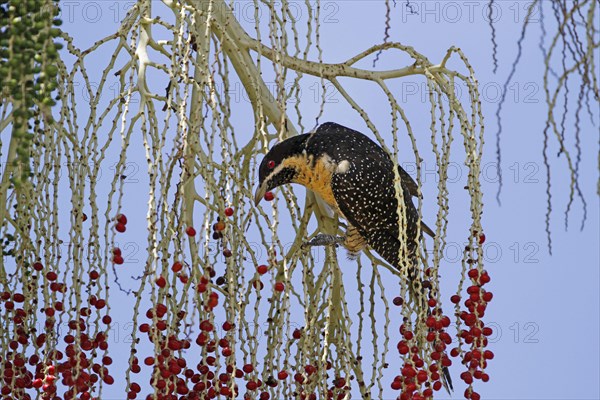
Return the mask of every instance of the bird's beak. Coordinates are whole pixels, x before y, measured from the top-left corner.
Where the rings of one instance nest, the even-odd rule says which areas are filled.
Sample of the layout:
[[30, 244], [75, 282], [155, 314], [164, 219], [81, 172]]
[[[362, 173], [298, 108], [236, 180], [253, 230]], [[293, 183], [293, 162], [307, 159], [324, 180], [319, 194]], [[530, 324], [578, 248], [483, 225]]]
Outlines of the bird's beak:
[[267, 186], [266, 181], [257, 187], [254, 198], [255, 204], [256, 205], [258, 205], [265, 195], [265, 194], [267, 191]]

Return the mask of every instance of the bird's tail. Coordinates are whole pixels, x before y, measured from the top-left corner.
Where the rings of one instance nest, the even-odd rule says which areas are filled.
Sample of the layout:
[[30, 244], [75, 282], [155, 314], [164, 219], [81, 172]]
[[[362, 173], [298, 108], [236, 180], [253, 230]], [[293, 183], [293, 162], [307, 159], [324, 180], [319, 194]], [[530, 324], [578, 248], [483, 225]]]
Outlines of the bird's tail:
[[[377, 230], [369, 230], [360, 233], [377, 253], [378, 252], [384, 259], [396, 267], [398, 270], [407, 275], [409, 295], [414, 304], [418, 307], [420, 311], [427, 310], [427, 316], [431, 315], [427, 301], [428, 297], [427, 295], [431, 287], [431, 283], [426, 280], [422, 280], [419, 271], [419, 261], [418, 243], [416, 240], [412, 242], [408, 242], [406, 248], [408, 258], [405, 254], [400, 254], [401, 244], [400, 240], [395, 237], [391, 237], [387, 231]], [[452, 381], [447, 367], [442, 366], [442, 383], [449, 392], [453, 390]], [[434, 233], [426, 224], [422, 224], [422, 231], [432, 235]], [[408, 268], [405, 268], [407, 258], [409, 262]], [[423, 311], [418, 314], [423, 315]]]

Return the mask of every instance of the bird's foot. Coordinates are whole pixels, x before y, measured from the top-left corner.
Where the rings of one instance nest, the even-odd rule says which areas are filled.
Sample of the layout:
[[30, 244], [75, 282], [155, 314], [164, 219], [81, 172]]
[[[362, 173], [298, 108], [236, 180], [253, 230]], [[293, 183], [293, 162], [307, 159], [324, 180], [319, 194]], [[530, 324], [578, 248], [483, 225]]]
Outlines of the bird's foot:
[[305, 249], [309, 247], [318, 246], [322, 246], [337, 245], [345, 243], [345, 237], [341, 237], [333, 235], [323, 234], [319, 234], [309, 241], [302, 244], [302, 248]]

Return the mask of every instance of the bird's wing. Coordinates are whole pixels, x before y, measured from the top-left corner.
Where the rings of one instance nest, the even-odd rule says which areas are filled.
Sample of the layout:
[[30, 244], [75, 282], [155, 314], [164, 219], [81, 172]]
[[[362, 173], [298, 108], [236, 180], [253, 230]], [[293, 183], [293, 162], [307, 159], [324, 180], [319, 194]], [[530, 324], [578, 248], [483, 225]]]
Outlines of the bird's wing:
[[[331, 186], [337, 203], [346, 203], [346, 211], [340, 210], [357, 228], [362, 228], [390, 230], [391, 235], [398, 236], [397, 215], [390, 211], [390, 204], [395, 203], [395, 197], [393, 163], [388, 154], [376, 143], [361, 133], [334, 123], [325, 123], [319, 127], [310, 142], [310, 146], [316, 148], [327, 148], [326, 153], [340, 166], [344, 165], [343, 172], [333, 174]], [[398, 164], [398, 172], [400, 176], [407, 208], [414, 209], [411, 196], [421, 197], [419, 188], [414, 179]], [[433, 237], [434, 233], [428, 226], [421, 222], [421, 230]], [[374, 215], [385, 218], [373, 218]]]
[[[382, 257], [388, 262], [397, 267], [402, 264], [398, 255], [400, 248], [398, 215], [396, 206], [397, 202], [393, 182], [393, 174], [390, 161], [386, 160], [379, 162], [371, 158], [363, 158], [353, 160], [349, 169], [344, 173], [333, 174], [331, 183], [332, 191], [340, 211], [367, 241], [370, 246]], [[409, 193], [405, 189], [404, 196], [408, 221], [406, 234], [409, 239], [407, 245], [408, 254], [412, 256], [415, 252], [416, 245], [415, 241], [418, 216]]]
[[380, 229], [378, 230], [367, 230], [362, 233], [365, 237], [368, 244], [385, 260], [401, 271], [407, 258], [409, 261], [407, 268], [405, 272], [407, 277], [412, 281], [415, 272], [414, 268], [417, 264], [415, 248], [416, 248], [414, 241], [411, 243], [410, 239], [405, 249], [406, 253], [405, 254], [401, 248], [401, 243], [397, 236], [395, 236], [386, 230]]
[[[403, 187], [409, 192], [411, 196], [422, 198], [422, 195], [418, 186], [414, 179], [400, 166], [398, 166], [399, 173]], [[435, 238], [435, 234], [433, 230], [422, 221], [421, 220], [420, 226], [421, 224], [421, 230], [430, 236], [430, 237]]]

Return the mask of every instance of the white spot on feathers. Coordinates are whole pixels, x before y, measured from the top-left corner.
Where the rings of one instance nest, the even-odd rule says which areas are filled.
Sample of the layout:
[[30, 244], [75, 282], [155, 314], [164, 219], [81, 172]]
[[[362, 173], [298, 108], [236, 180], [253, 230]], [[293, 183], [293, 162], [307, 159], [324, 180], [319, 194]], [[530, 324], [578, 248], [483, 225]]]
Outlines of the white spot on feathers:
[[347, 172], [350, 168], [351, 167], [351, 163], [347, 160], [342, 160], [337, 166], [336, 172], [339, 173], [343, 174]]

